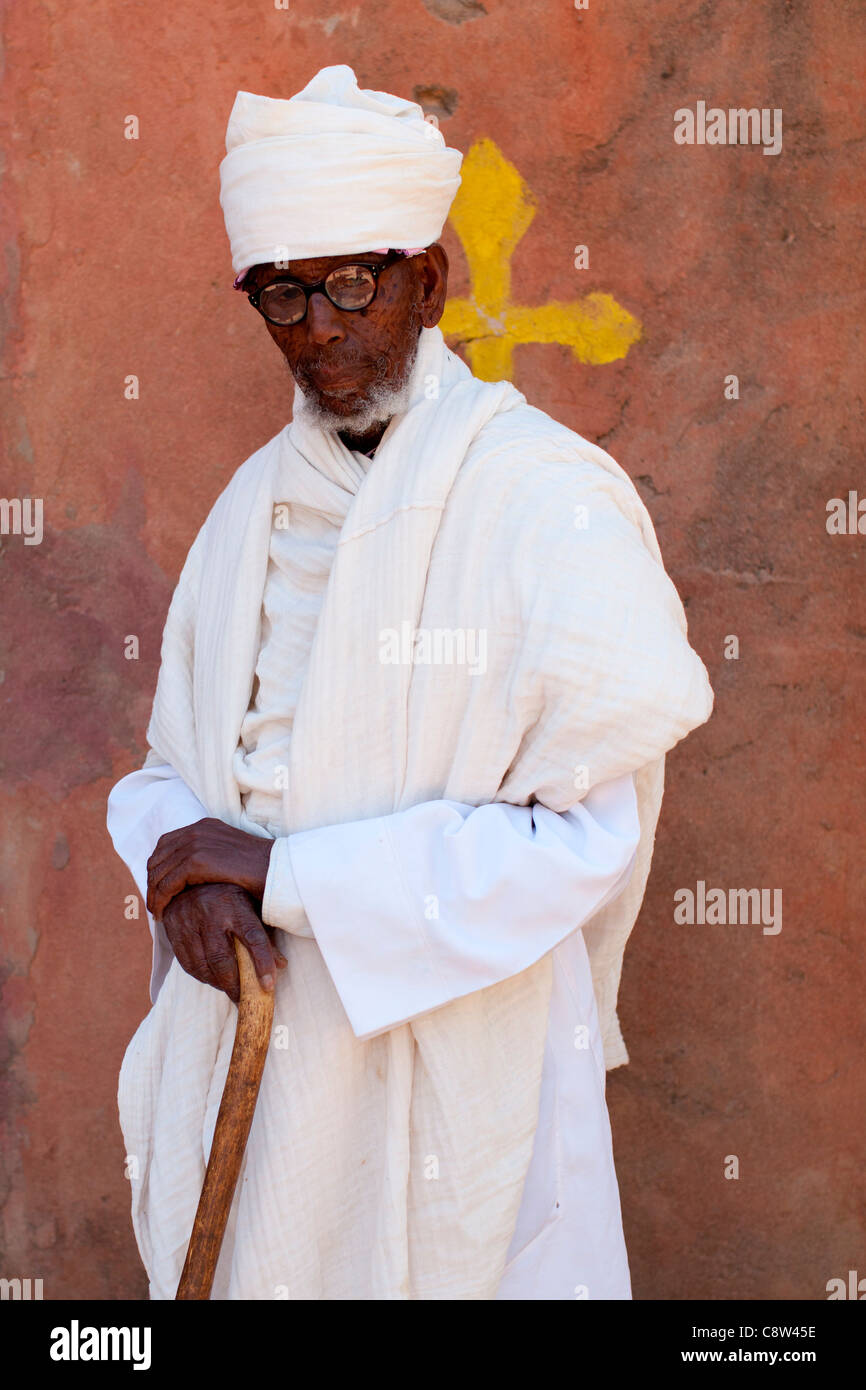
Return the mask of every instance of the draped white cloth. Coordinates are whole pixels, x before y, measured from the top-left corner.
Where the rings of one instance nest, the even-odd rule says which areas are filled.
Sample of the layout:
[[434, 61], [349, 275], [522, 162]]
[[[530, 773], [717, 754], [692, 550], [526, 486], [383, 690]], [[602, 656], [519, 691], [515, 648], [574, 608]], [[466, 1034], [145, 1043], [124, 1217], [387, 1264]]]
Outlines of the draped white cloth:
[[[423, 330], [408, 413], [393, 419], [367, 476], [347, 509], [297, 706], [289, 753], [288, 831], [377, 817], [439, 796], [478, 805], [496, 801], [566, 810], [580, 799], [575, 770], [593, 786], [636, 768], [641, 829], [636, 868], [628, 889], [585, 929], [609, 1066], [625, 1059], [614, 1010], [623, 945], [642, 897], [660, 799], [664, 752], [710, 714], [711, 696], [703, 666], [687, 644], [682, 606], [664, 572], [649, 519], [627, 477], [608, 456], [532, 407], [508, 383], [482, 384], [447, 349], [438, 330]], [[220, 1275], [222, 1296], [274, 1297], [274, 1283], [307, 1298], [319, 1278], [329, 1297], [491, 1298], [499, 1285], [532, 1150], [550, 998], [549, 957], [527, 970], [357, 1045], [314, 942], [295, 952], [291, 1066], [327, 1062], [323, 1075], [341, 1078], [301, 1116], [259, 1106]], [[315, 465], [340, 443], [296, 420], [238, 470], [195, 540], [171, 606], [148, 740], [215, 816], [242, 823], [235, 759], [261, 639], [261, 605], [275, 500], [321, 509], [337, 504], [332, 483]], [[233, 1009], [226, 999], [172, 968], [157, 1005], [130, 1046], [121, 1077], [120, 1104], [127, 1149], [139, 1156], [144, 1176], [133, 1202], [139, 1242], [152, 1251], [155, 1296], [171, 1297], [191, 1222], [231, 1041]], [[462, 664], [383, 664], [380, 635], [405, 623], [429, 631], [460, 627], [488, 633], [488, 662], [483, 675]], [[196, 1026], [179, 1037], [171, 1020], [194, 1015]], [[424, 1162], [436, 1155], [440, 1179], [424, 1182]], [[293, 1233], [291, 1250], [273, 1236], [278, 1228]], [[357, 1147], [333, 1142], [346, 1125]]]
[[[242, 805], [241, 827], [254, 832], [263, 827], [272, 837], [287, 833], [278, 770], [288, 766], [294, 718], [326, 586], [346, 512], [365, 475], [371, 459], [344, 448], [326, 459], [321, 482], [329, 484], [329, 492], [318, 497], [319, 506], [307, 506], [296, 500], [290, 508], [280, 502], [269, 540], [269, 554], [261, 615], [260, 648], [257, 656], [252, 701], [242, 721], [233, 767]], [[292, 484], [289, 478], [276, 491], [291, 493]]]
[[[518, 1216], [497, 1300], [573, 1300], [578, 1289], [590, 1299], [629, 1299], [631, 1290], [605, 1094], [604, 1058], [588, 958], [580, 926], [628, 882], [640, 833], [632, 776], [596, 786], [568, 813], [492, 802], [481, 807], [435, 800], [372, 822], [350, 822], [275, 840], [263, 919], [293, 934], [279, 938], [291, 968], [277, 975], [275, 1039], [294, 1015], [294, 956], [310, 947], [291, 938], [301, 930], [326, 948], [326, 965], [349, 1018], [342, 1031], [359, 1036], [366, 1023], [374, 1033], [520, 970], [552, 946], [553, 982], [537, 1129]], [[108, 827], [117, 850], [146, 897], [147, 861], [161, 834], [206, 817], [207, 811], [171, 766], [149, 759], [148, 765], [123, 777], [109, 795]], [[262, 1077], [270, 1108], [291, 1117], [309, 1112], [308, 1090], [316, 1108], [335, 1085], [327, 1054], [299, 1068], [285, 1050], [275, 1050]], [[433, 882], [441, 904], [435, 935], [424, 940], [438, 967], [440, 995], [431, 1002], [428, 980], [417, 980], [413, 964], [425, 949], [406, 950], [405, 896], [421, 900]], [[381, 826], [394, 848], [391, 865], [364, 840], [363, 874], [358, 874], [357, 843], [360, 827]], [[160, 926], [148, 916], [154, 935], [153, 998], [158, 994], [173, 956]], [[305, 890], [301, 911], [293, 875], [273, 868], [276, 852], [291, 845]], [[167, 1025], [183, 1053], [183, 1032], [197, 1027], [196, 1013], [174, 1008]], [[319, 1259], [316, 1280], [302, 1291], [306, 1297], [331, 1294]], [[278, 1224], [271, 1246], [295, 1241], [294, 1227]], [[178, 1153], [182, 1147], [163, 1126], [159, 1141]], [[354, 1136], [341, 1125], [338, 1143], [352, 1150]], [[148, 1214], [142, 1211], [138, 1228], [149, 1231]], [[149, 1269], [155, 1263], [146, 1244], [142, 1252]], [[263, 645], [258, 668], [270, 665]], [[451, 822], [459, 815], [465, 819], [457, 832]], [[318, 837], [311, 855], [309, 835]]]

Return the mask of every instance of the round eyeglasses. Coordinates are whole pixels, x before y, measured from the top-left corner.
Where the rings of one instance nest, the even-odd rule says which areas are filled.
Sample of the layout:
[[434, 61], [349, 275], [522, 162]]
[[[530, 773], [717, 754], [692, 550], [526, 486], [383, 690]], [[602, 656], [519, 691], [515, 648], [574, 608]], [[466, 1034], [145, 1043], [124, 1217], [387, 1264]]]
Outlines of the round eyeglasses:
[[249, 301], [267, 321], [278, 326], [292, 326], [302, 321], [306, 314], [310, 296], [314, 293], [323, 292], [335, 307], [347, 311], [356, 311], [366, 307], [375, 299], [379, 274], [398, 259], [412, 259], [393, 249], [380, 263], [353, 263], [337, 267], [322, 281], [312, 284], [307, 284], [287, 279], [276, 280], [248, 295]]

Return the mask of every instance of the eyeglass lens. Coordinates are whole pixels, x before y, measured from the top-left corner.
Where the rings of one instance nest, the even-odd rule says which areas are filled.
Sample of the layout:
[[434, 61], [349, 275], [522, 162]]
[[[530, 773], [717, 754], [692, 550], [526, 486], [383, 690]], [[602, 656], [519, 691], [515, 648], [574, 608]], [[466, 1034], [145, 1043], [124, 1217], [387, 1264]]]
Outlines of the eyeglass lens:
[[[329, 274], [324, 283], [325, 291], [332, 302], [341, 309], [351, 310], [366, 307], [371, 301], [375, 293], [376, 285], [375, 276], [368, 267], [348, 265], [337, 268]], [[264, 288], [259, 298], [259, 306], [264, 314], [270, 321], [283, 325], [291, 325], [300, 321], [305, 315], [308, 296], [297, 286], [279, 282]]]

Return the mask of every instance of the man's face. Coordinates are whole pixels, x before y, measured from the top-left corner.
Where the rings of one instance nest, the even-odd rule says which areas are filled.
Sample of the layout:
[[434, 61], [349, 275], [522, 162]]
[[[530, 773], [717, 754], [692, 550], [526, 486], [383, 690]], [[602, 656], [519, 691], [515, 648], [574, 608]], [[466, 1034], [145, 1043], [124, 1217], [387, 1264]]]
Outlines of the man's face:
[[[296, 325], [280, 326], [264, 321], [302, 391], [316, 402], [320, 410], [347, 420], [358, 417], [376, 396], [397, 391], [404, 385], [416, 353], [420, 327], [434, 327], [444, 310], [448, 264], [444, 249], [437, 243], [415, 257], [398, 259], [379, 274], [375, 299], [364, 309], [348, 311], [337, 308], [321, 290], [310, 296], [305, 317]], [[278, 270], [273, 263], [251, 267], [242, 285], [248, 294], [282, 278], [308, 284], [321, 281], [336, 267], [355, 263], [384, 264], [385, 255], [370, 252], [291, 261]]]

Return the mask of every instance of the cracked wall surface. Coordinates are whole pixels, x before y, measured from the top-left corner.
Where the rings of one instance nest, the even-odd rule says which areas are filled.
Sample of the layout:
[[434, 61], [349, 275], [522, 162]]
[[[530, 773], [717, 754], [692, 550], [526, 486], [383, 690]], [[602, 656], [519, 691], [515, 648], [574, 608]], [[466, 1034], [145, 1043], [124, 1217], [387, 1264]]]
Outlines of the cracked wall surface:
[[[0, 1277], [43, 1278], [45, 1298], [139, 1298], [147, 1293], [132, 1234], [115, 1095], [122, 1052], [148, 1006], [149, 944], [146, 925], [123, 915], [132, 884], [103, 828], [109, 787], [142, 762], [165, 611], [188, 545], [233, 470], [287, 421], [292, 394], [286, 368], [232, 280], [217, 191], [226, 122], [237, 88], [288, 97], [326, 63], [351, 63], [362, 85], [417, 97], [461, 151], [491, 141], [530, 192], [535, 211], [510, 260], [510, 305], [542, 307], [605, 294], [641, 326], [617, 360], [583, 361], [563, 342], [516, 341], [511, 377], [530, 402], [605, 447], [630, 473], [647, 505], [717, 697], [714, 718], [671, 755], [649, 892], [625, 960], [620, 1013], [632, 1063], [608, 1075], [608, 1100], [636, 1298], [825, 1298], [826, 1281], [863, 1265], [863, 1049], [863, 696], [866, 668], [865, 535], [827, 533], [827, 499], [866, 493], [862, 447], [862, 7], [850, 2], [600, 3], [411, 0], [245, 11], [180, 4], [170, 9], [49, 1], [5, 9], [2, 315], [3, 496], [44, 499], [44, 539], [1, 534], [0, 702], [3, 1044]], [[719, 107], [782, 108], [784, 149], [676, 145], [673, 112], [702, 100]], [[784, 928], [675, 924], [674, 893], [706, 886], [781, 888]], [[449, 223], [450, 297], [471, 307], [475, 287], [465, 244]], [[740, 1178], [724, 1179], [726, 1156], [739, 1157]], [[127, 116], [138, 116], [139, 139], [123, 138]], [[589, 266], [575, 270], [576, 246], [588, 247]]]

